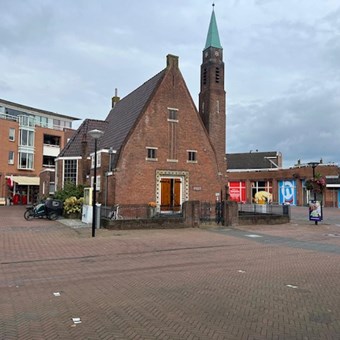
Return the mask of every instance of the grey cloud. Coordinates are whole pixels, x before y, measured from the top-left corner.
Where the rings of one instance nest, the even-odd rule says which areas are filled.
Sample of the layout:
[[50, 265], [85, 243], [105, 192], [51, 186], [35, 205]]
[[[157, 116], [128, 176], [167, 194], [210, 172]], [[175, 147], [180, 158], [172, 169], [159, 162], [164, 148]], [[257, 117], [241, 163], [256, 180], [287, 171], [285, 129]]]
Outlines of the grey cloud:
[[339, 104], [336, 99], [340, 94], [339, 88], [325, 89], [316, 87], [314, 92], [296, 94], [257, 104], [252, 103], [240, 106], [236, 105], [231, 108], [232, 114], [228, 122], [228, 152], [245, 152], [256, 149], [263, 151], [273, 150], [282, 152], [286, 164], [291, 164], [298, 159], [317, 159], [321, 157], [327, 162], [339, 162], [338, 152], [339, 148], [340, 133], [338, 129], [334, 130], [332, 126], [340, 126]]

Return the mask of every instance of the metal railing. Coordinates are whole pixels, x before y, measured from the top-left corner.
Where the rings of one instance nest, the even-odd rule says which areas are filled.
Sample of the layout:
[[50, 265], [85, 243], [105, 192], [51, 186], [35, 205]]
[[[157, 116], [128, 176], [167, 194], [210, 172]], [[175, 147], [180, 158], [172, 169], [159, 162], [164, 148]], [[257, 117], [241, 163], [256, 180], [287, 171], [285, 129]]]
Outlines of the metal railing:
[[[183, 211], [163, 212], [158, 210], [160, 208], [150, 206], [147, 204], [118, 204], [113, 206], [109, 206], [101, 205], [101, 218], [113, 219], [134, 220], [138, 219], [161, 218], [174, 218], [183, 217]], [[117, 212], [117, 205], [118, 207], [118, 215]], [[118, 218], [113, 217], [117, 216]]]
[[118, 216], [120, 216], [116, 219], [142, 219], [150, 217], [150, 213], [151, 209], [147, 204], [143, 205], [133, 204], [128, 204], [120, 205], [118, 204], [114, 206], [108, 206], [102, 205], [101, 208], [101, 217], [111, 219], [113, 215], [113, 212], [117, 213], [117, 206], [119, 206], [118, 209]]
[[223, 206], [224, 208], [223, 202], [212, 202], [202, 201], [200, 204], [200, 221], [203, 222], [215, 222], [219, 223], [222, 222], [223, 218]]
[[288, 205], [265, 204], [247, 204], [239, 203], [238, 206], [238, 212], [242, 214], [264, 214], [275, 215], [286, 216], [284, 215], [290, 216], [290, 206]]

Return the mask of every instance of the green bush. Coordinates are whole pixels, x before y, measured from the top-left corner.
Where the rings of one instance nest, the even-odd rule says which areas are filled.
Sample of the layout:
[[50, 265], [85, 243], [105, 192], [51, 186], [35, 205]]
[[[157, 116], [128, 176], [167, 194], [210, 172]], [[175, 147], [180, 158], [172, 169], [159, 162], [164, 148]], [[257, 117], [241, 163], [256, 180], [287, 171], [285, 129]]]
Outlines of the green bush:
[[74, 197], [78, 198], [83, 197], [84, 193], [84, 186], [82, 185], [77, 185], [71, 182], [66, 182], [64, 185], [64, 189], [55, 192], [54, 197], [55, 199], [59, 199], [63, 201], [64, 203], [67, 198]]

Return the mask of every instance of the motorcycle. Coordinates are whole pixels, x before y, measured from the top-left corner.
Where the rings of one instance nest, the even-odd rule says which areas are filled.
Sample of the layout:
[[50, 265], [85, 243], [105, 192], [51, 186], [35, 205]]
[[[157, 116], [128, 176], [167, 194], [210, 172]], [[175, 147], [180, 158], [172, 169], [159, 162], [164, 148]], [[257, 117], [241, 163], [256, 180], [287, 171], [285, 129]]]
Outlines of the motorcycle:
[[27, 206], [24, 215], [25, 220], [30, 220], [34, 218], [42, 218], [46, 217], [50, 220], [55, 220], [62, 214], [62, 210], [63, 202], [59, 200], [56, 200], [50, 199], [38, 204], [33, 206]]

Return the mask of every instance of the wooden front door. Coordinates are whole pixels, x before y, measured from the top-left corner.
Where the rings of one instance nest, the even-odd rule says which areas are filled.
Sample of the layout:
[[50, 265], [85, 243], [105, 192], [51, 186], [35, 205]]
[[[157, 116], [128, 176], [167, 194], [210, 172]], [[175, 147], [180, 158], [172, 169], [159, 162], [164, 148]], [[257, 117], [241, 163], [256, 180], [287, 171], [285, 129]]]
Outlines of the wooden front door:
[[161, 181], [161, 211], [180, 211], [181, 205], [181, 199], [180, 195], [181, 189], [181, 180], [177, 178], [162, 178]]

